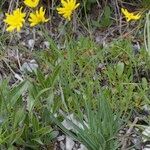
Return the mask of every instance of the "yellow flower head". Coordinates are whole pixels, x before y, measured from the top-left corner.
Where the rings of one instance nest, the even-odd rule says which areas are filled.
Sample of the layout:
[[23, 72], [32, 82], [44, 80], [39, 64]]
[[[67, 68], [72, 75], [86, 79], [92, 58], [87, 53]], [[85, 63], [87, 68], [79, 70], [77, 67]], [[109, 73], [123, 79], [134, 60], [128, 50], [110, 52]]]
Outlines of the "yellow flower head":
[[78, 2], [76, 5], [76, 0], [61, 0], [62, 6], [62, 7], [57, 8], [58, 13], [62, 15], [64, 18], [69, 20], [70, 21], [71, 20], [71, 16], [73, 12], [80, 4]]
[[11, 32], [16, 29], [18, 32], [20, 31], [22, 27], [24, 22], [25, 22], [24, 18], [26, 15], [26, 13], [22, 13], [21, 10], [22, 12], [22, 8], [18, 8], [15, 10], [10, 14], [6, 13], [6, 19], [4, 19], [4, 21], [7, 25], [8, 23], [8, 26], [6, 30], [7, 31]]
[[37, 7], [38, 3], [39, 5], [39, 0], [24, 0], [25, 5], [27, 5], [27, 6], [32, 8]]
[[136, 15], [133, 13], [128, 12], [128, 10], [123, 8], [121, 10], [123, 14], [124, 14], [127, 21], [128, 22], [131, 20], [136, 20], [140, 19], [141, 16], [140, 13], [136, 14]]
[[45, 11], [42, 6], [41, 8], [40, 6], [39, 12], [37, 9], [35, 13], [30, 13], [30, 17], [29, 15], [30, 18], [28, 19], [30, 23], [31, 28], [32, 27], [40, 23], [44, 23], [48, 21], [50, 19], [46, 19], [45, 16]]

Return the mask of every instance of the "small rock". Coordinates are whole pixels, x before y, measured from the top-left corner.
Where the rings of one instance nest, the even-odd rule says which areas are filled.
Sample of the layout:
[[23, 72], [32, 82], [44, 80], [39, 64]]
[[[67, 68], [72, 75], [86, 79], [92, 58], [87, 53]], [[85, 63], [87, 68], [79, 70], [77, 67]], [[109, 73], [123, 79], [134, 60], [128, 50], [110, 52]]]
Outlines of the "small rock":
[[149, 126], [147, 127], [146, 127], [144, 131], [141, 133], [145, 136], [150, 137], [150, 126]]
[[61, 150], [67, 150], [65, 149], [65, 145], [61, 140], [60, 145]]
[[46, 46], [47, 50], [50, 46], [50, 43], [47, 41], [44, 41], [43, 43], [45, 48]]
[[28, 64], [28, 62], [23, 63], [23, 65], [21, 67], [21, 71], [26, 72], [26, 71], [33, 72], [34, 71], [35, 73], [36, 69], [37, 71], [38, 65], [35, 60], [31, 60]]
[[150, 106], [149, 105], [145, 105], [142, 107], [143, 109], [147, 114], [148, 115], [150, 115]]
[[145, 150], [150, 150], [150, 145], [149, 147], [142, 149]]
[[79, 147], [80, 149], [80, 143], [77, 141], [73, 141], [75, 142], [74, 146], [72, 150], [78, 150]]
[[75, 143], [74, 142], [71, 138], [67, 136], [66, 139], [66, 150], [72, 150], [73, 147]]
[[60, 136], [56, 139], [59, 141], [63, 141], [65, 138], [65, 136], [63, 135], [61, 136]]
[[30, 39], [28, 42], [28, 46], [31, 50], [33, 48], [35, 44], [35, 40], [34, 39]]
[[82, 144], [81, 144], [79, 149], [77, 150], [87, 150], [87, 148]]
[[26, 43], [23, 41], [19, 43], [22, 44], [20, 45], [26, 46]]
[[141, 146], [141, 141], [140, 137], [134, 137], [132, 140], [133, 144], [134, 143], [136, 150], [141, 150], [142, 144]]
[[136, 55], [140, 50], [140, 46], [139, 42], [136, 42], [133, 46], [133, 50]]

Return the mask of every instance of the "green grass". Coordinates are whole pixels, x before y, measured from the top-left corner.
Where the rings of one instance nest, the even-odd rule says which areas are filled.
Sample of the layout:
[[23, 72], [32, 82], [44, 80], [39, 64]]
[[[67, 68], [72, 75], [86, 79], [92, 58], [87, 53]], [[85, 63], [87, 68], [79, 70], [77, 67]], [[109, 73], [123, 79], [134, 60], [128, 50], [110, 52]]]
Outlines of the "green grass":
[[[150, 103], [148, 96], [149, 87], [148, 82], [149, 78], [140, 76], [141, 72], [139, 72], [140, 68], [147, 72], [150, 64], [149, 58], [144, 50], [141, 49], [140, 53], [135, 55], [130, 41], [126, 40], [115, 41], [106, 47], [102, 48], [88, 38], [82, 37], [77, 41], [72, 40], [67, 43], [66, 49], [61, 51], [57, 49], [55, 43], [51, 41], [53, 48], [48, 50], [49, 51], [33, 52], [33, 56], [37, 61], [39, 65], [39, 69], [30, 75], [25, 75], [25, 81], [10, 87], [8, 79], [3, 80], [0, 85], [1, 119], [1, 124], [0, 128], [1, 134], [1, 148], [11, 148], [14, 144], [17, 146], [23, 145], [36, 150], [41, 145], [51, 145], [53, 140], [57, 134], [56, 125], [64, 132], [85, 145], [89, 150], [106, 149], [117, 149], [118, 144], [117, 137], [117, 133], [121, 126], [126, 123], [131, 112], [135, 109], [139, 109], [144, 105]], [[60, 124], [69, 114], [74, 114], [75, 118], [82, 124], [83, 128], [80, 128], [69, 119], [67, 119], [68, 121], [74, 129], [75, 135]], [[103, 68], [98, 67], [103, 64]]]

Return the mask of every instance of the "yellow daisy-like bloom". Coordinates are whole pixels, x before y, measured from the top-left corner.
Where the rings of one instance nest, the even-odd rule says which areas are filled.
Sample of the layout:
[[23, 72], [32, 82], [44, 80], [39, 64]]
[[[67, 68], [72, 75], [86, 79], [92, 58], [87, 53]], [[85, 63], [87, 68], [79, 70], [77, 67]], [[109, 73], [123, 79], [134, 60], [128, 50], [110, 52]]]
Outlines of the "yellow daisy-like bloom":
[[23, 24], [25, 21], [24, 17], [27, 16], [25, 15], [27, 14], [22, 12], [22, 8], [18, 8], [11, 13], [13, 14], [10, 14], [6, 13], [5, 16], [6, 14], [6, 19], [4, 19], [4, 21], [7, 25], [8, 23], [8, 26], [6, 30], [7, 31], [11, 32], [16, 29], [18, 32], [20, 31], [23, 25]]
[[131, 20], [136, 20], [140, 19], [141, 16], [140, 13], [136, 14], [136, 15], [133, 13], [128, 12], [128, 10], [123, 8], [121, 10], [123, 14], [124, 14], [127, 21], [128, 22]]
[[57, 8], [58, 14], [60, 14], [66, 19], [70, 21], [71, 20], [71, 16], [73, 12], [80, 4], [78, 2], [76, 5], [76, 0], [61, 0], [62, 7]]
[[50, 19], [46, 19], [45, 16], [45, 11], [42, 6], [41, 8], [40, 6], [39, 12], [37, 9], [35, 13], [30, 13], [30, 17], [29, 15], [30, 18], [28, 19], [30, 23], [31, 28], [32, 27], [40, 23], [44, 23], [48, 21]]
[[29, 7], [33, 8], [37, 7], [38, 3], [39, 5], [39, 0], [24, 0], [24, 4]]

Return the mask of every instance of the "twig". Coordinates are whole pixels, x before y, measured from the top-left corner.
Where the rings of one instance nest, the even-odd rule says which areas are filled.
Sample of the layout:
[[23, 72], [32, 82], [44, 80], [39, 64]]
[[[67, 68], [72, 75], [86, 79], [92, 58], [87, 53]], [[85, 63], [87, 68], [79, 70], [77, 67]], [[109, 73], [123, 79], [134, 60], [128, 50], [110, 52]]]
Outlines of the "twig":
[[130, 135], [134, 127], [138, 121], [139, 119], [140, 118], [136, 117], [133, 122], [130, 126], [125, 135], [123, 139], [122, 140], [122, 144], [123, 142], [121, 149], [122, 150], [126, 150], [126, 147], [128, 139], [127, 137]]

